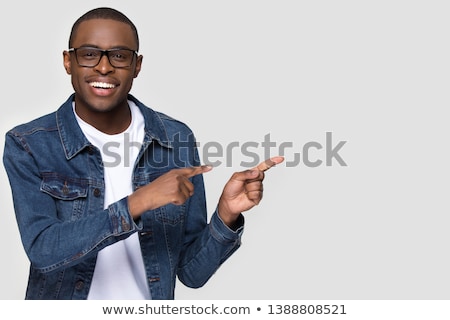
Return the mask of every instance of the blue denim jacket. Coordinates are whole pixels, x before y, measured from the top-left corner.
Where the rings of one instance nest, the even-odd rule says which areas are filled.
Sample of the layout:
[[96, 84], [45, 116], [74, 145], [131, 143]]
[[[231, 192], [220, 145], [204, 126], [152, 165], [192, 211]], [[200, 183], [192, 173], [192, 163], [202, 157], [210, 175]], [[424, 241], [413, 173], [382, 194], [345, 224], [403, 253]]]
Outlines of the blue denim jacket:
[[[112, 204], [104, 211], [104, 173], [100, 152], [86, 139], [77, 123], [72, 108], [73, 94], [57, 111], [11, 130], [6, 135], [3, 161], [10, 181], [17, 221], [24, 248], [31, 263], [26, 299], [86, 299], [88, 294], [99, 250], [138, 232], [150, 292], [153, 299], [173, 299], [177, 275], [181, 282], [190, 287], [201, 287], [240, 245], [244, 219], [240, 215], [240, 227], [235, 231], [228, 228], [220, 219], [216, 210], [208, 223], [203, 178], [200, 174], [192, 178], [196, 193], [180, 206], [171, 204], [146, 212], [137, 221], [131, 218], [126, 197]], [[129, 99], [133, 100], [141, 110], [145, 120], [145, 139], [134, 168], [133, 189], [144, 186], [162, 174], [173, 168], [200, 165], [193, 134], [186, 125], [163, 114], [152, 110], [130, 95]]]

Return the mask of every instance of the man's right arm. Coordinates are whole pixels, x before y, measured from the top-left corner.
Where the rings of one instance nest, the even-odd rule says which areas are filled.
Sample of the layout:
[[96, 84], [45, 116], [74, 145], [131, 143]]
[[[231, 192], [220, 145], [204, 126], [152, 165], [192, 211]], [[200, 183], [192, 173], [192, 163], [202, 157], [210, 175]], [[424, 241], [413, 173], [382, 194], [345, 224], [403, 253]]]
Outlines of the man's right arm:
[[[60, 211], [68, 208], [73, 209], [76, 199], [58, 199], [58, 195], [51, 195], [41, 190], [43, 186], [43, 176], [39, 169], [38, 161], [35, 157], [40, 156], [31, 153], [25, 138], [9, 133], [6, 135], [3, 159], [5, 168], [10, 182], [16, 217], [23, 245], [32, 266], [42, 272], [47, 272], [77, 263], [82, 259], [113, 243], [125, 238], [139, 229], [139, 225], [134, 222], [128, 210], [128, 199], [125, 198], [113, 204], [106, 209], [99, 208], [98, 212], [91, 212], [74, 219], [69, 219]], [[64, 194], [64, 185], [60, 192], [62, 197]], [[87, 199], [78, 199], [83, 202]]]

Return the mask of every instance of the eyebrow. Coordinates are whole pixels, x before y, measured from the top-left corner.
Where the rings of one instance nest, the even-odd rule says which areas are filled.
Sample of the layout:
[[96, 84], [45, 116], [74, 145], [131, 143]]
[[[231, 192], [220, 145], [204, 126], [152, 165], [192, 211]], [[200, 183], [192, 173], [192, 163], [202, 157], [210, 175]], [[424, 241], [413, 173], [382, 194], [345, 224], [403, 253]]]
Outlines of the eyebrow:
[[106, 50], [121, 49], [126, 49], [130, 50], [137, 51], [137, 50], [132, 49], [127, 46], [120, 45], [111, 47], [112, 48], [104, 49], [102, 48], [97, 45], [91, 44], [86, 43], [79, 46], [76, 48], [94, 48], [102, 50]]

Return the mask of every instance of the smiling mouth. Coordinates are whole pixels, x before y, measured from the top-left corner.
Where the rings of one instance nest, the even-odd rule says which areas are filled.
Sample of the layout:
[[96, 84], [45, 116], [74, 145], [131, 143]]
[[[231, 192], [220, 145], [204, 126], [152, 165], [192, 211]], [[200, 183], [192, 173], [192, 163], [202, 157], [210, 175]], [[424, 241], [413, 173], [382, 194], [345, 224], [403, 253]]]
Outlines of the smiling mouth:
[[89, 85], [94, 88], [107, 89], [112, 89], [116, 87], [116, 85], [115, 84], [100, 82], [90, 82]]

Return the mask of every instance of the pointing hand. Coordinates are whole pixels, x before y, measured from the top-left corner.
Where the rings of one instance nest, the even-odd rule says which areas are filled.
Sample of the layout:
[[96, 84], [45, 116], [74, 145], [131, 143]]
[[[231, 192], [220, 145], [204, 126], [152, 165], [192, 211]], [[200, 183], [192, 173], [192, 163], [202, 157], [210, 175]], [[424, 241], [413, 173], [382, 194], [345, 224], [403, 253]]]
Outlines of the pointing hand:
[[218, 211], [221, 218], [227, 226], [232, 226], [235, 221], [239, 217], [240, 213], [246, 211], [259, 204], [263, 195], [263, 181], [265, 176], [264, 172], [276, 165], [284, 161], [284, 157], [278, 156], [266, 160], [252, 169], [234, 173], [225, 186], [218, 205]]

